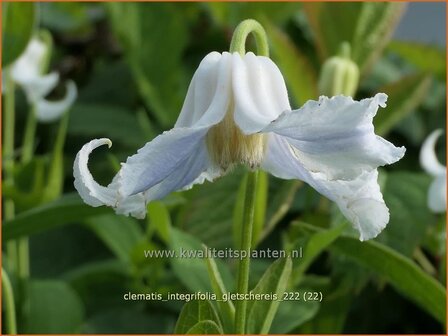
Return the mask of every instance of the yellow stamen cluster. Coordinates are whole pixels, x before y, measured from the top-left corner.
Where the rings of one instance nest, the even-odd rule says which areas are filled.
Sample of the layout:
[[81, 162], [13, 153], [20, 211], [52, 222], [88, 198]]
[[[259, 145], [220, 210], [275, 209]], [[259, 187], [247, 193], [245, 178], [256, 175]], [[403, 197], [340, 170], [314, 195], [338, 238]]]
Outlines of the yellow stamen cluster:
[[230, 107], [222, 121], [210, 129], [207, 135], [206, 141], [210, 155], [215, 164], [225, 170], [231, 168], [235, 165], [240, 164], [246, 165], [253, 169], [259, 166], [263, 158], [267, 140], [265, 134], [257, 134], [245, 135], [236, 124], [234, 120], [234, 105], [230, 103]]

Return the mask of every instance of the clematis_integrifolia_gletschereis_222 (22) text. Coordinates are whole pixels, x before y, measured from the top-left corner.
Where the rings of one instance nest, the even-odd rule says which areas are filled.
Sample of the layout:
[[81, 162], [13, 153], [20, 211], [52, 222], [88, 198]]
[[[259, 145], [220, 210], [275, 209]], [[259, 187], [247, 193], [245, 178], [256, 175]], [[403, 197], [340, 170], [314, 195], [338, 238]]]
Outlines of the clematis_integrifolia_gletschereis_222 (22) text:
[[293, 110], [290, 105], [284, 78], [276, 65], [270, 58], [239, 50], [239, 52], [212, 52], [204, 57], [193, 76], [180, 114], [173, 128], [147, 143], [134, 155], [130, 156], [107, 187], [99, 185], [94, 179], [88, 168], [89, 155], [96, 147], [113, 144], [108, 138], [95, 139], [84, 145], [77, 155], [74, 164], [75, 187], [84, 201], [91, 206], [107, 205], [114, 208], [117, 213], [141, 218], [145, 217], [147, 203], [164, 197], [174, 191], [187, 189], [206, 180], [212, 181], [228, 172], [236, 165], [242, 164], [253, 170], [261, 169], [279, 178], [303, 180], [320, 193], [336, 203], [343, 214], [359, 233], [361, 241], [374, 238], [384, 229], [389, 220], [389, 211], [383, 199], [378, 182], [378, 167], [396, 162], [404, 156], [405, 147], [398, 148], [374, 133], [373, 119], [379, 107], [385, 107], [387, 96], [380, 92], [372, 98], [357, 101], [348, 96], [320, 97], [318, 101], [310, 100], [298, 109]]

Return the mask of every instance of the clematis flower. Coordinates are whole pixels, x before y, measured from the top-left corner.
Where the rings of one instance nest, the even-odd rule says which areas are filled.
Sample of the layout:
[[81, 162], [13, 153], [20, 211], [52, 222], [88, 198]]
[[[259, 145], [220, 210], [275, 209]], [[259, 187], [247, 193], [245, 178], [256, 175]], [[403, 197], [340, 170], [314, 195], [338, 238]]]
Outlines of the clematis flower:
[[356, 101], [350, 97], [340, 96], [329, 98], [323, 96], [317, 101], [309, 101], [296, 111], [291, 109], [283, 76], [270, 58], [247, 53], [243, 56], [237, 54], [212, 52], [203, 59], [194, 75], [181, 111], [174, 128], [160, 135], [148, 143], [125, 162], [109, 186], [101, 186], [94, 180], [87, 166], [90, 153], [100, 145], [112, 145], [109, 139], [95, 139], [84, 146], [77, 155], [74, 165], [75, 186], [84, 201], [92, 206], [106, 205], [115, 208], [116, 212], [141, 218], [145, 216], [147, 203], [162, 198], [173, 191], [190, 188], [194, 184], [212, 181], [228, 172], [235, 165], [242, 164], [254, 169], [260, 168], [279, 178], [302, 180], [336, 203], [347, 218], [359, 232], [361, 240], [373, 238], [385, 227], [389, 220], [389, 214], [377, 182], [377, 167], [396, 162], [404, 155], [405, 147], [398, 148], [375, 134], [372, 120], [380, 105], [384, 108], [387, 96], [381, 93], [372, 98]]
[[431, 184], [428, 193], [428, 206], [433, 212], [438, 213], [446, 212], [446, 167], [441, 164], [438, 160], [435, 153], [435, 147], [437, 140], [443, 132], [440, 128], [434, 131], [427, 137], [422, 146], [420, 153], [420, 164], [426, 172], [434, 177], [434, 180]]
[[30, 105], [34, 106], [34, 111], [39, 122], [50, 122], [56, 120], [61, 117], [64, 112], [68, 110], [75, 100], [77, 96], [77, 89], [74, 81], [68, 81], [66, 85], [66, 92], [65, 97], [58, 101], [49, 101], [44, 98], [47, 95], [56, 87], [59, 81], [59, 76], [55, 71], [48, 74], [42, 74], [42, 70], [49, 51], [47, 45], [36, 37], [33, 37], [30, 41], [26, 49], [23, 53], [11, 66], [8, 72], [14, 82], [22, 87]]

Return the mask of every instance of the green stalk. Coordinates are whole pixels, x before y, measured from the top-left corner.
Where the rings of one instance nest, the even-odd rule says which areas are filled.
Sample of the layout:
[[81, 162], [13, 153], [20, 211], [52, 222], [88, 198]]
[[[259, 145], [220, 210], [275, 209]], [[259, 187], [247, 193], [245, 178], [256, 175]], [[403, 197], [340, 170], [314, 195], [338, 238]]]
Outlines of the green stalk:
[[34, 154], [34, 141], [36, 132], [37, 124], [37, 119], [35, 114], [34, 107], [29, 111], [27, 118], [25, 129], [22, 147], [22, 154], [21, 159], [22, 163], [28, 163], [32, 158]]
[[[238, 267], [237, 292], [243, 295], [247, 294], [249, 289], [250, 256], [251, 252], [253, 229], [254, 231], [254, 218], [256, 195], [258, 172], [249, 172], [247, 178], [245, 193], [243, 220], [241, 235], [241, 247], [240, 252], [245, 251], [245, 257], [240, 259]], [[245, 46], [248, 35], [252, 33], [256, 39], [257, 55], [269, 57], [269, 47], [266, 32], [259, 22], [252, 19], [248, 19], [241, 22], [234, 31], [229, 49], [232, 54], [236, 52], [243, 56], [247, 53]], [[236, 300], [235, 315], [235, 330], [236, 334], [245, 334], [246, 328], [247, 300]]]
[[231, 41], [230, 48], [230, 53], [238, 52], [243, 56], [246, 52], [245, 47], [246, 39], [251, 32], [255, 37], [257, 50], [257, 55], [269, 57], [269, 47], [267, 41], [267, 37], [266, 33], [264, 29], [259, 22], [252, 19], [248, 19], [243, 21], [239, 24], [235, 30]]
[[[7, 89], [5, 96], [4, 125], [3, 132], [3, 145], [4, 179], [3, 183], [10, 185], [14, 185], [14, 143], [15, 121], [15, 85], [8, 73], [7, 76], [7, 81], [6, 85]], [[12, 270], [18, 269], [18, 258], [17, 241], [8, 241], [6, 248], [8, 257], [11, 263]], [[13, 219], [15, 211], [14, 201], [11, 199], [4, 199], [4, 220], [9, 220]]]
[[[34, 141], [36, 132], [37, 124], [37, 120], [35, 114], [34, 107], [28, 113], [23, 141], [22, 148], [21, 162], [25, 164], [31, 161], [34, 153]], [[21, 238], [18, 242], [18, 274], [20, 279], [24, 280], [28, 279], [30, 275], [29, 252], [29, 243], [28, 238]]]
[[13, 290], [9, 277], [4, 269], [2, 267], [2, 272], [1, 276], [2, 282], [3, 308], [4, 306], [6, 325], [6, 334], [13, 335], [17, 334], [17, 327], [15, 306]]
[[[256, 188], [258, 173], [256, 172], [249, 172], [247, 179], [245, 199], [241, 241], [241, 251], [245, 251], [246, 256], [239, 261], [238, 269], [237, 292], [244, 295], [248, 293], [250, 265], [250, 258], [252, 239], [254, 216], [254, 212], [256, 193]], [[236, 304], [235, 319], [235, 330], [236, 334], [245, 334], [246, 324], [247, 300], [243, 299], [244, 300], [237, 300]]]

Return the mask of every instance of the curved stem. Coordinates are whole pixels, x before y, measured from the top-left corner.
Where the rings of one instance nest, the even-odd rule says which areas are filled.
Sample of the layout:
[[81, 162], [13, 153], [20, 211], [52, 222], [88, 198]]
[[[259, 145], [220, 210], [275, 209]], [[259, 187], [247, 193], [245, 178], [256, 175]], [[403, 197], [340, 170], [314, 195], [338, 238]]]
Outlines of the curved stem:
[[[254, 212], [256, 192], [256, 188], [258, 173], [256, 172], [249, 172], [247, 179], [243, 219], [241, 243], [241, 253], [245, 250], [245, 257], [240, 259], [238, 269], [237, 292], [240, 294], [247, 294], [249, 282], [250, 260], [253, 228]], [[246, 318], [247, 300], [243, 299], [236, 302], [235, 320], [235, 330], [236, 334], [244, 334], [246, 326]]]
[[17, 327], [15, 306], [13, 290], [9, 277], [4, 269], [2, 267], [2, 272], [1, 276], [2, 282], [2, 291], [4, 308], [5, 312], [6, 326], [6, 334], [13, 335], [17, 334]]
[[237, 52], [244, 56], [246, 52], [245, 46], [247, 37], [251, 32], [254, 36], [256, 41], [257, 51], [258, 55], [263, 56], [269, 57], [269, 49], [266, 32], [260, 23], [252, 19], [248, 19], [241, 22], [237, 27], [234, 32], [230, 46], [230, 53]]

